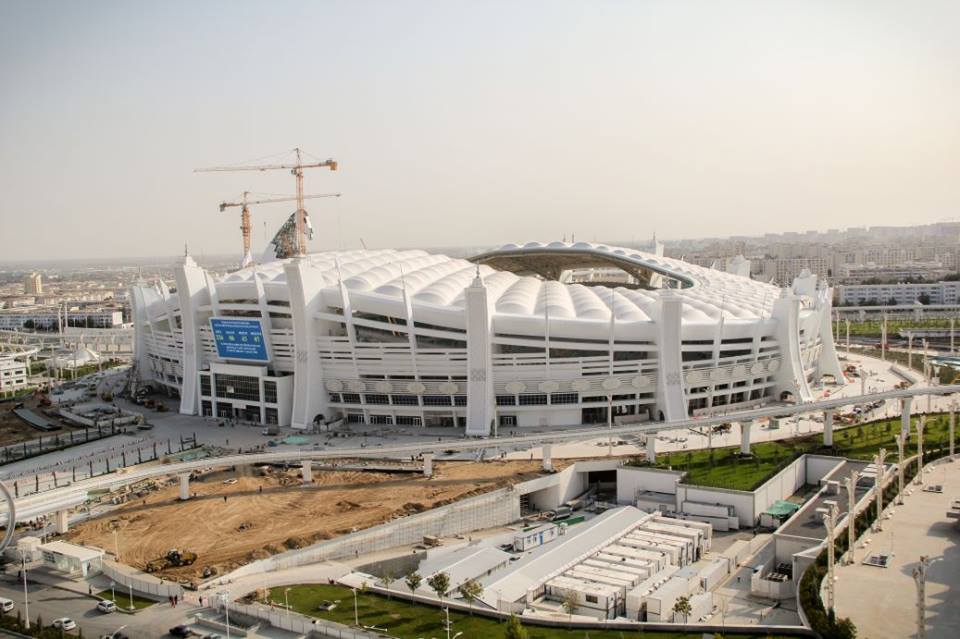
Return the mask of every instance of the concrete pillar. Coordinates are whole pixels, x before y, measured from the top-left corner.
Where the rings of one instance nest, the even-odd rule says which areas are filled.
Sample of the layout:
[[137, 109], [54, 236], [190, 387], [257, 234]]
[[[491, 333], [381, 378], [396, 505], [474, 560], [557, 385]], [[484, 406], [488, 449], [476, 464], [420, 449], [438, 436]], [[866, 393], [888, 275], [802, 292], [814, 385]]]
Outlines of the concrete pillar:
[[833, 447], [833, 424], [834, 410], [829, 409], [824, 411], [824, 420], [823, 443], [825, 447]]
[[189, 484], [190, 476], [187, 472], [187, 474], [182, 474], [179, 476], [180, 482], [180, 491], [179, 498], [181, 501], [190, 499], [190, 491]]
[[656, 462], [656, 433], [648, 433], [646, 441], [646, 460], [651, 464]]
[[489, 295], [480, 275], [480, 266], [476, 277], [471, 285], [464, 290], [464, 303], [466, 319], [468, 380], [467, 385], [466, 435], [488, 437], [493, 429], [495, 398], [493, 382], [492, 357], [492, 306], [489, 301]]
[[905, 436], [909, 436], [911, 428], [911, 411], [912, 397], [907, 397], [902, 399], [901, 429], [901, 433]]
[[953, 461], [955, 450], [955, 434], [956, 412], [956, 403], [951, 403], [949, 421], [949, 451], [950, 461]]
[[433, 473], [433, 453], [423, 453], [423, 475], [427, 477], [432, 477]]
[[741, 444], [740, 451], [742, 455], [749, 455], [751, 451], [750, 440], [751, 428], [753, 424], [752, 420], [748, 421], [744, 421], [740, 423], [741, 431]]
[[542, 467], [544, 471], [553, 471], [552, 460], [552, 448], [551, 444], [547, 443], [542, 445]]
[[302, 460], [301, 465], [302, 477], [303, 485], [312, 484], [312, 464], [311, 460]]
[[67, 533], [69, 529], [68, 516], [68, 510], [60, 510], [55, 512], [55, 530], [57, 534], [63, 534]]

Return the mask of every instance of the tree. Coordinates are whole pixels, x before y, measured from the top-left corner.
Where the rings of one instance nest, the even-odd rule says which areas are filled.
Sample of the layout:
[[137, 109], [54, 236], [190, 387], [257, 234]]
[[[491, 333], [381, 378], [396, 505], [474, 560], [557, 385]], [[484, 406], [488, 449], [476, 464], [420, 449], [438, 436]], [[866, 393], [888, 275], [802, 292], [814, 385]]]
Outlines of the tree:
[[417, 572], [412, 572], [406, 576], [405, 581], [406, 585], [410, 590], [413, 595], [422, 583], [422, 576]]
[[474, 601], [482, 596], [484, 591], [483, 586], [475, 580], [471, 578], [461, 584], [458, 588], [459, 593], [463, 599], [467, 600], [470, 606], [470, 612], [472, 616], [472, 605]]
[[683, 623], [687, 623], [687, 617], [692, 612], [689, 597], [685, 596], [682, 596], [677, 599], [673, 608], [673, 613], [683, 615]]
[[578, 598], [576, 592], [572, 591], [567, 591], [564, 595], [561, 604], [564, 610], [568, 615], [568, 628], [570, 627], [572, 620], [572, 615], [576, 610], [578, 603]]
[[450, 584], [449, 576], [444, 572], [439, 572], [427, 579], [427, 582], [430, 587], [438, 596], [442, 600], [449, 590]]
[[392, 599], [390, 587], [392, 583], [396, 578], [391, 570], [386, 569], [380, 579], [381, 586], [387, 590], [388, 599]]
[[888, 305], [892, 306], [896, 306], [897, 304], [897, 299], [894, 297], [890, 297], [887, 302]]
[[516, 615], [511, 615], [507, 622], [505, 632], [505, 639], [528, 639], [528, 635], [525, 629]]
[[926, 293], [922, 293], [918, 296], [917, 300], [920, 304], [925, 305], [930, 305], [931, 301], [930, 295]]

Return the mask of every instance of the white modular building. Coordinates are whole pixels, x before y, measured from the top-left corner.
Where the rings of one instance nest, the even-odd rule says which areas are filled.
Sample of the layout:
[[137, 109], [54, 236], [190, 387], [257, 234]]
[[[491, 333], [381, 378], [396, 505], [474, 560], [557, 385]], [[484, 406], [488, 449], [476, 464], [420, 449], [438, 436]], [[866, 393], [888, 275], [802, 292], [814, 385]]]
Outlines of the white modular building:
[[831, 291], [806, 272], [784, 289], [742, 275], [638, 251], [591, 243], [512, 244], [465, 261], [418, 250], [364, 250], [329, 252], [250, 266], [217, 278], [187, 257], [176, 267], [175, 284], [137, 285], [130, 292], [135, 326], [135, 368], [141, 381], [157, 384], [180, 397], [180, 412], [304, 427], [334, 421], [411, 426], [462, 426], [468, 435], [485, 436], [500, 428], [665, 421], [750, 407], [770, 401], [811, 401], [811, 385], [824, 375], [842, 379], [830, 328]]

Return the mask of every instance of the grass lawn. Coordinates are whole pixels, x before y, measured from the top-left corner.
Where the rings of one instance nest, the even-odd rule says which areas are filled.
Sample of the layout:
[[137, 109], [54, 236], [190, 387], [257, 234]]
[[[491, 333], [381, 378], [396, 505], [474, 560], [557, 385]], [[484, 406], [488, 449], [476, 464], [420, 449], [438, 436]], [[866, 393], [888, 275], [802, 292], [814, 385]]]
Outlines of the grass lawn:
[[[357, 609], [360, 625], [371, 626], [401, 639], [442, 639], [447, 636], [442, 623], [444, 616], [442, 608], [393, 599], [370, 592], [357, 594]], [[351, 626], [354, 622], [353, 592], [346, 587], [322, 584], [294, 585], [287, 594], [291, 608], [296, 612]], [[626, 637], [648, 637], [652, 639], [699, 638], [703, 633], [642, 632], [637, 631], [569, 630], [558, 628], [539, 627], [525, 624], [529, 639], [580, 639], [588, 636], [592, 639], [622, 639]], [[452, 626], [451, 635], [461, 632], [464, 639], [498, 639], [505, 636], [505, 624], [492, 619], [451, 611], [450, 616]], [[284, 587], [277, 587], [270, 590], [270, 599], [282, 608], [284, 604]], [[325, 600], [339, 602], [332, 611], [320, 611], [318, 605]], [[729, 634], [724, 636], [732, 638], [742, 636]]]
[[[900, 430], [900, 417], [834, 429], [834, 446], [831, 450], [822, 448], [822, 433], [782, 440], [752, 444], [753, 458], [739, 458], [739, 446], [704, 450], [670, 453], [659, 456], [656, 467], [687, 471], [686, 483], [698, 485], [749, 491], [755, 489], [801, 454], [815, 453], [870, 460], [882, 446], [888, 450], [888, 461], [895, 461], [897, 449], [894, 437]], [[924, 436], [924, 448], [930, 450], [948, 445], [948, 415], [928, 416]], [[915, 453], [917, 448], [916, 432], [913, 428], [905, 450], [907, 456]], [[638, 460], [636, 465], [646, 465]], [[919, 418], [914, 416], [914, 425]]]
[[[887, 323], [888, 336], [892, 337], [897, 335], [900, 330], [921, 329], [949, 329], [950, 323], [949, 318], [928, 318], [923, 320], [889, 319]], [[867, 336], [880, 337], [882, 332], [882, 320], [868, 320], [861, 322], [850, 321], [850, 336]], [[839, 330], [836, 336], [836, 342], [841, 343], [845, 338], [846, 332], [845, 323], [841, 320]]]
[[[114, 601], [121, 608], [129, 609], [130, 605], [130, 598], [129, 589], [120, 585], [115, 590], [117, 595], [115, 601], [111, 590], [108, 589], [95, 594], [102, 599]], [[136, 609], [143, 609], [158, 603], [154, 600], [140, 597], [135, 594], [133, 597], [133, 607]]]

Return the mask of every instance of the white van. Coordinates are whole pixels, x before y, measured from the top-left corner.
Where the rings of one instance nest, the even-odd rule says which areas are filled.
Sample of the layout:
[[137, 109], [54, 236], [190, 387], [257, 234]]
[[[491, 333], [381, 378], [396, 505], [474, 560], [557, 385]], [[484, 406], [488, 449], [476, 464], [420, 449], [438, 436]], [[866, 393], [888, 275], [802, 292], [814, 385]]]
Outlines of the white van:
[[5, 613], [11, 611], [14, 607], [14, 602], [9, 599], [0, 597], [0, 610]]

